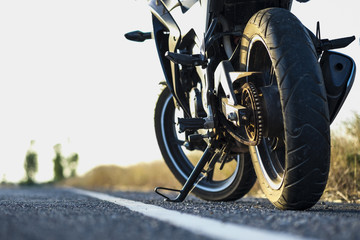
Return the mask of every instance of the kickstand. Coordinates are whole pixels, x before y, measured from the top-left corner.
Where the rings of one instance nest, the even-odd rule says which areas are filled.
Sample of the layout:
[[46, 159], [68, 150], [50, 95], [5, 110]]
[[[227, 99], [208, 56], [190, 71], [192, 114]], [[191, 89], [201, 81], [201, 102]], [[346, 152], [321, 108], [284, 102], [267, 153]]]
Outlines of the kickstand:
[[[214, 150], [211, 144], [205, 149], [205, 150], [202, 157], [201, 158], [191, 173], [189, 177], [181, 190], [174, 189], [162, 187], [156, 187], [154, 191], [158, 194], [165, 198], [164, 200], [170, 202], [180, 202], [184, 201], [187, 196], [193, 188], [195, 182], [205, 166], [207, 162], [211, 160], [214, 153]], [[176, 198], [172, 199], [160, 192], [159, 190], [165, 190], [170, 191], [179, 192], [178, 196]]]

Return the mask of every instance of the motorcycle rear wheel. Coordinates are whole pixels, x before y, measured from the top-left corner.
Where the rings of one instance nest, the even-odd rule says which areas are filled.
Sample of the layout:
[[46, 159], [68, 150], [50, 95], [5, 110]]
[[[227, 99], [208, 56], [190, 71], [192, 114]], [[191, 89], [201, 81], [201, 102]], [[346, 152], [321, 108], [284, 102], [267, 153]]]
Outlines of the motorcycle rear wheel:
[[[170, 90], [166, 86], [163, 90], [158, 99], [155, 110], [155, 130], [158, 143], [160, 149], [163, 157], [167, 165], [173, 174], [180, 183], [184, 185], [195, 165], [202, 155], [203, 151], [202, 146], [197, 146], [197, 150], [190, 150], [185, 147], [185, 141], [184, 134], [179, 134], [176, 122], [177, 117], [184, 117], [182, 111], [176, 107]], [[250, 191], [256, 180], [256, 176], [252, 166], [251, 158], [249, 154], [239, 154], [234, 159], [230, 159], [225, 164], [224, 168], [220, 171], [219, 168], [220, 163], [216, 163], [214, 167], [214, 172], [210, 178], [204, 177], [196, 186], [192, 192], [201, 199], [212, 201], [232, 201], [240, 198]]]
[[[326, 186], [330, 162], [330, 138], [329, 117], [325, 87], [320, 67], [318, 63], [318, 57], [308, 32], [297, 18], [287, 10], [274, 8], [261, 10], [250, 19], [244, 31], [241, 45], [241, 66], [244, 71], [260, 71], [274, 79], [273, 84], [278, 88], [282, 117], [282, 133], [277, 137], [269, 137], [263, 138], [258, 146], [249, 147], [255, 171], [262, 189], [269, 200], [277, 207], [281, 209], [291, 209], [298, 210], [310, 208], [319, 200]], [[265, 86], [272, 83], [268, 81]]]

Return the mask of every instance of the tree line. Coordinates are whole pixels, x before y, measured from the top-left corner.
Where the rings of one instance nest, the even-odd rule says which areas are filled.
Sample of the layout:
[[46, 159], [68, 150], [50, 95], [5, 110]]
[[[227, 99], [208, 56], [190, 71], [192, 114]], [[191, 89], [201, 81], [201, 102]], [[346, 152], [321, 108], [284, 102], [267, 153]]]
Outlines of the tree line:
[[[72, 153], [68, 156], [65, 157], [62, 152], [62, 144], [57, 144], [53, 146], [55, 155], [53, 159], [53, 170], [54, 174], [53, 181], [54, 182], [60, 181], [66, 178], [76, 176], [76, 171], [79, 159], [79, 155], [76, 153]], [[37, 152], [32, 148], [35, 143], [33, 139], [30, 144], [31, 144], [29, 149], [26, 154], [24, 164], [25, 174], [25, 178], [22, 184], [31, 185], [35, 184], [35, 176], [38, 170], [38, 156]]]

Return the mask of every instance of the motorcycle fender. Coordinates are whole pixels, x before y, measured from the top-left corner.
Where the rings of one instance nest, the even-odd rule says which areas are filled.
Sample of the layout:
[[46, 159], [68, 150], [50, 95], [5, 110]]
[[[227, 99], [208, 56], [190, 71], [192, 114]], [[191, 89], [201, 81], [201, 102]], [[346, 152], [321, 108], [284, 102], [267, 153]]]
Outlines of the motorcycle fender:
[[330, 122], [334, 122], [333, 121], [341, 108], [353, 84], [355, 77], [356, 70], [356, 66], [354, 60], [350, 57], [340, 53], [332, 51], [325, 51], [321, 57], [320, 64], [323, 76], [326, 89], [328, 103], [329, 109]]

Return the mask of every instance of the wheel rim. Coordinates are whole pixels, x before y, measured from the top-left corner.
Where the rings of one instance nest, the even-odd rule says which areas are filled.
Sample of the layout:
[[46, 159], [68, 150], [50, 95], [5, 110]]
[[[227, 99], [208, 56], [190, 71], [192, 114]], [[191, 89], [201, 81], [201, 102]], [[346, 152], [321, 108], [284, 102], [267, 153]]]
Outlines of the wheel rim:
[[[279, 189], [283, 183], [285, 171], [285, 166], [286, 162], [285, 157], [285, 143], [284, 137], [266, 137], [261, 140], [259, 145], [250, 147], [251, 152], [256, 153], [251, 156], [259, 163], [263, 175], [269, 186], [273, 189]], [[264, 73], [264, 86], [277, 85], [276, 76], [273, 69], [269, 51], [264, 41], [260, 36], [256, 35], [251, 40], [249, 47], [247, 58], [246, 71], [259, 71]], [[259, 61], [256, 59], [262, 59]]]
[[[186, 180], [194, 167], [195, 162], [199, 160], [202, 154], [202, 151], [196, 150], [198, 152], [188, 151], [184, 145], [185, 139], [184, 134], [178, 134], [178, 130], [175, 121], [176, 117], [180, 117], [181, 113], [175, 108], [172, 95], [170, 95], [166, 100], [161, 113], [161, 125], [162, 137], [168, 157], [182, 178]], [[212, 178], [206, 177], [199, 182], [196, 188], [207, 192], [221, 192], [228, 188], [234, 181], [239, 171], [243, 165], [243, 160], [241, 155], [237, 155], [231, 162], [230, 160], [224, 165], [229, 168], [221, 170], [226, 172], [224, 176], [220, 176], [218, 171], [215, 172], [219, 165], [217, 162], [214, 167], [214, 173], [210, 175]]]

